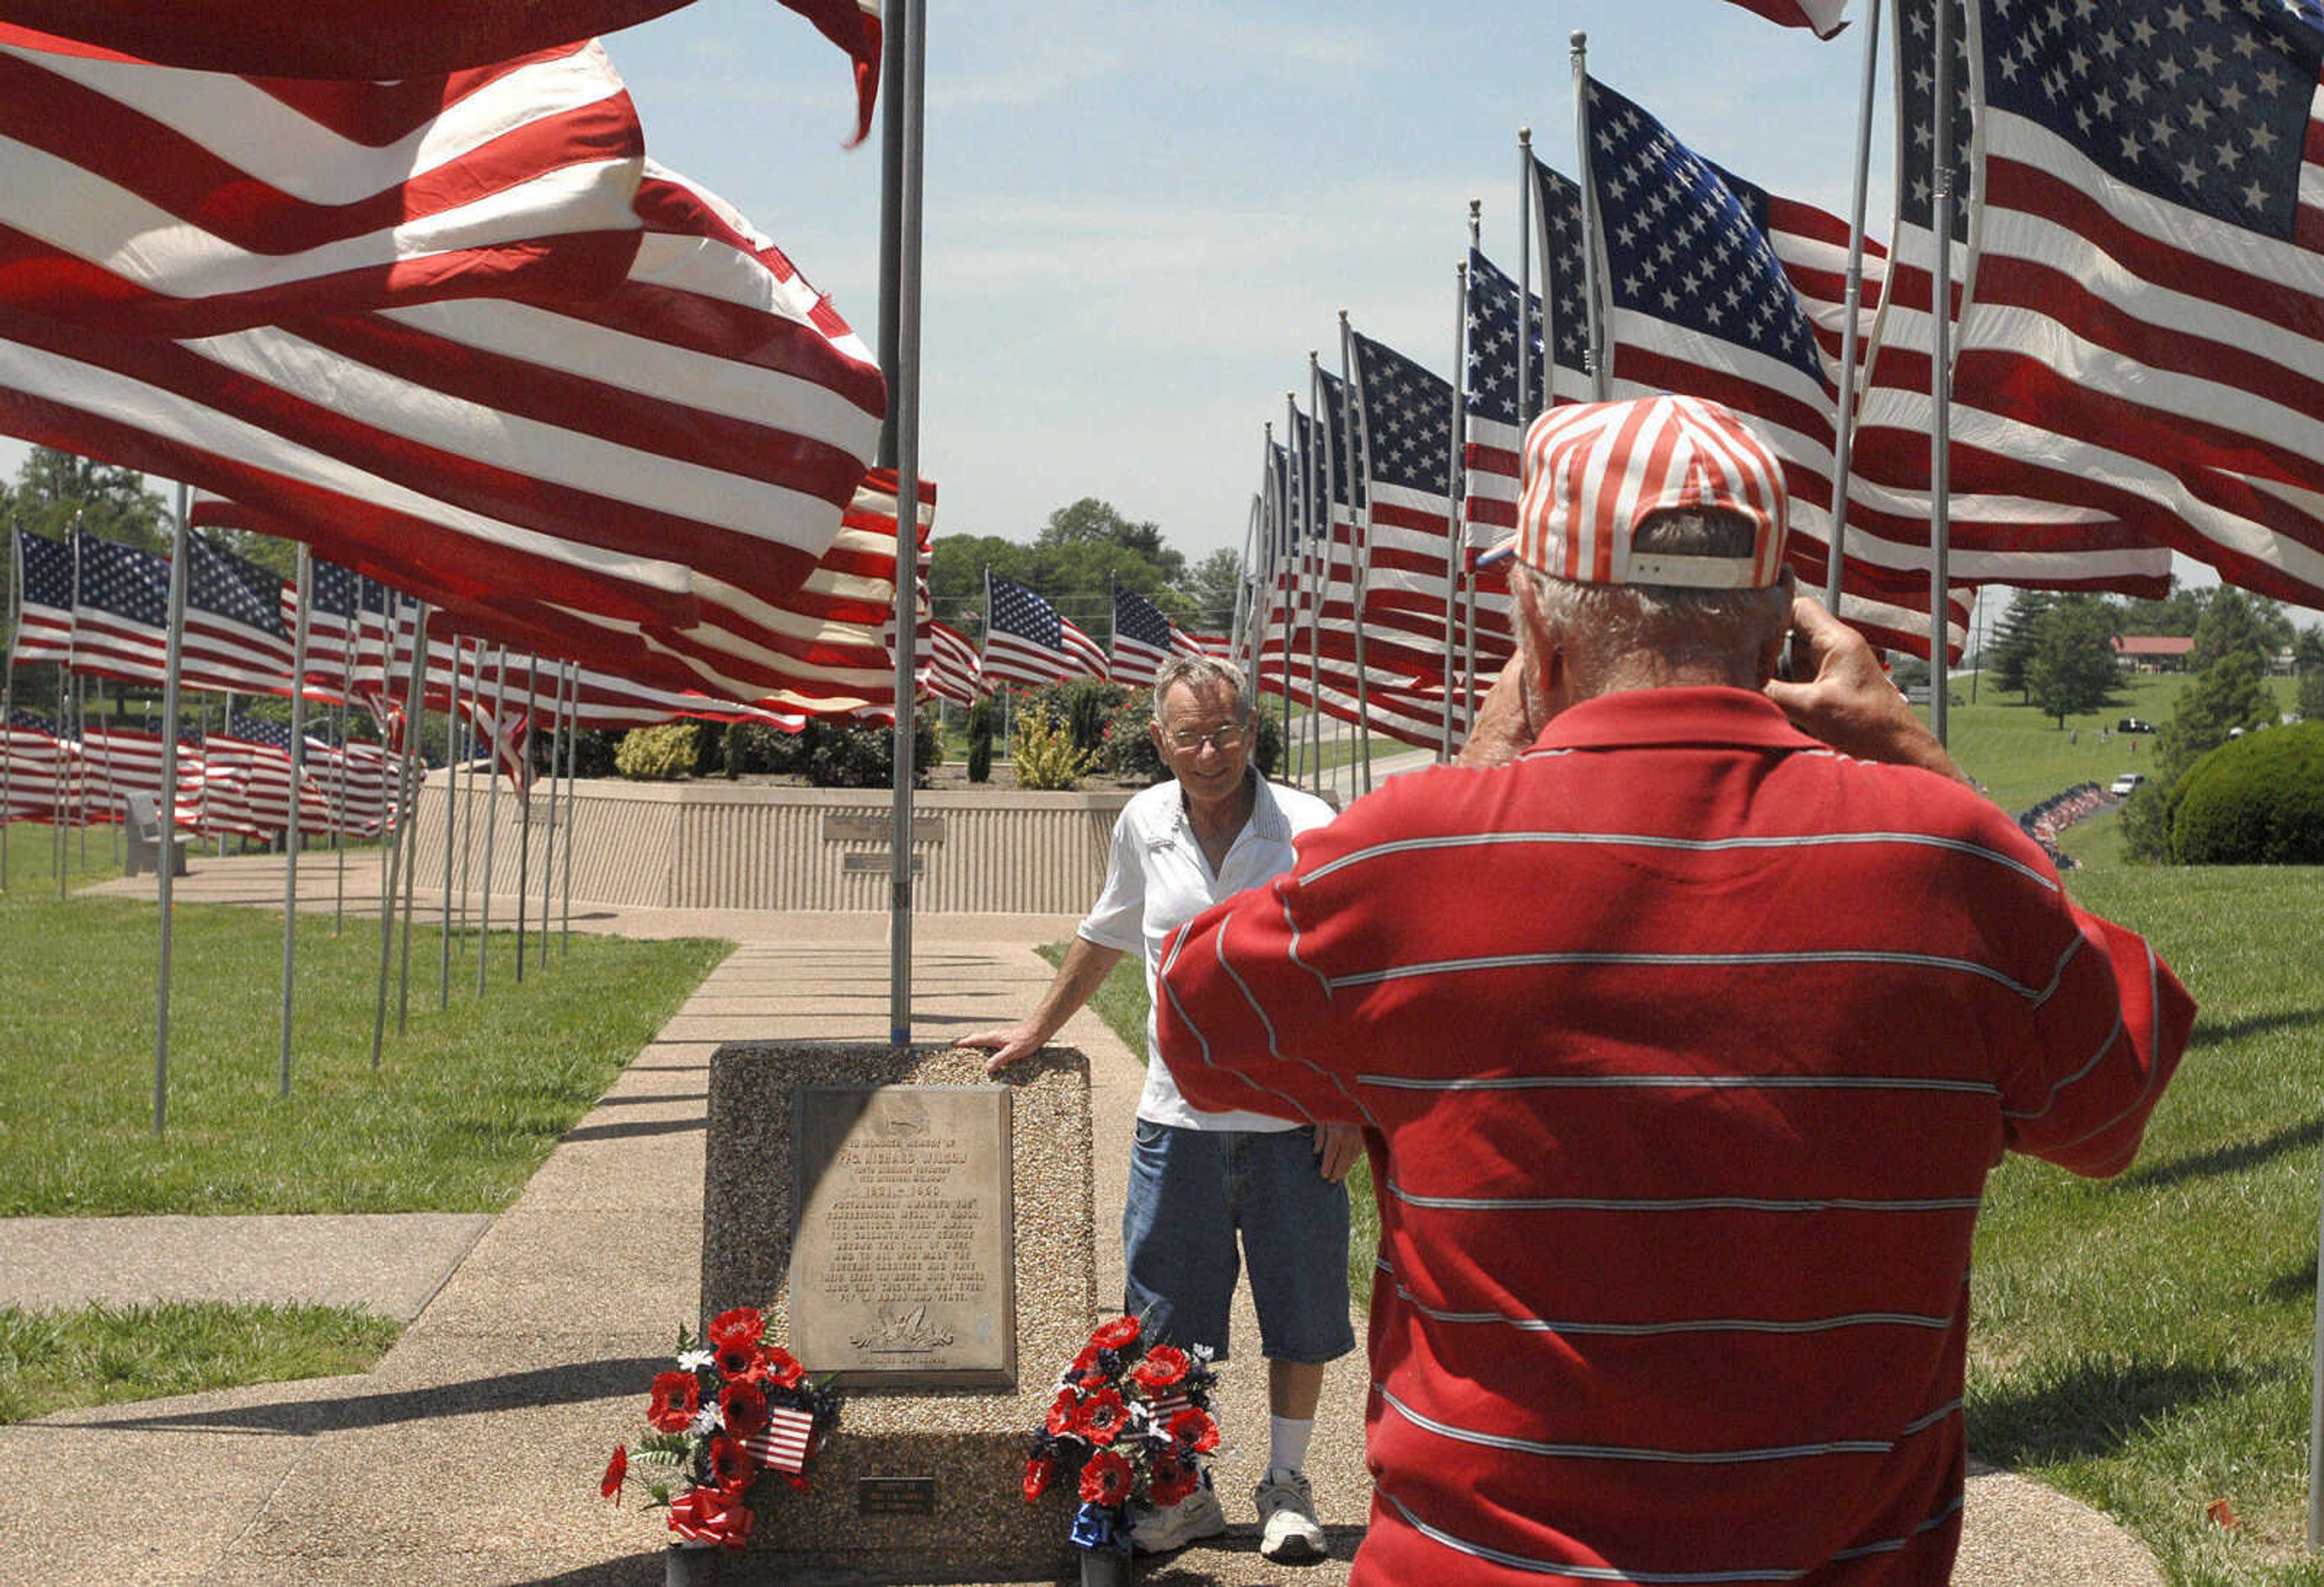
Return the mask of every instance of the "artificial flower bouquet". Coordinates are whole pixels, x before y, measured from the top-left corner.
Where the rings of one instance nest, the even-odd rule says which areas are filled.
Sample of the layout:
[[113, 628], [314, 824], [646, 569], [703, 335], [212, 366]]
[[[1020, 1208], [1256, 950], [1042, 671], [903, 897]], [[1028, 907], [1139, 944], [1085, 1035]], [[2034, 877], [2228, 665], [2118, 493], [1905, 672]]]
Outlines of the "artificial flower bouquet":
[[766, 1342], [762, 1315], [753, 1307], [738, 1307], [715, 1316], [703, 1339], [679, 1329], [675, 1370], [656, 1374], [646, 1417], [651, 1431], [636, 1441], [635, 1451], [617, 1445], [604, 1476], [600, 1492], [617, 1500], [634, 1463], [653, 1503], [669, 1507], [670, 1529], [685, 1543], [740, 1550], [747, 1545], [754, 1518], [748, 1498], [762, 1469], [782, 1472], [795, 1489], [806, 1489], [805, 1464], [835, 1424], [841, 1403], [828, 1379], [811, 1382], [801, 1364], [781, 1346]]
[[1062, 1481], [1072, 1483], [1079, 1500], [1071, 1528], [1071, 1542], [1085, 1549], [1128, 1549], [1130, 1507], [1167, 1508], [1191, 1497], [1205, 1482], [1206, 1457], [1219, 1445], [1219, 1428], [1209, 1409], [1215, 1380], [1209, 1349], [1147, 1343], [1140, 1319], [1126, 1316], [1102, 1325], [1060, 1376], [1058, 1390], [1042, 1427], [1035, 1432], [1023, 1478], [1023, 1497], [1032, 1503]]

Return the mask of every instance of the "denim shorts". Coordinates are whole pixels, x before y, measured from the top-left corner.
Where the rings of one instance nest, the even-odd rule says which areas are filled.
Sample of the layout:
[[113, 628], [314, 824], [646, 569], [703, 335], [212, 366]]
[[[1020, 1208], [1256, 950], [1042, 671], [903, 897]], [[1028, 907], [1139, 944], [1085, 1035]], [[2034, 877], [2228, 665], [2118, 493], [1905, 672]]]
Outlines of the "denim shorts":
[[1139, 1120], [1138, 1125], [1124, 1216], [1126, 1308], [1167, 1342], [1208, 1344], [1220, 1361], [1228, 1358], [1230, 1308], [1240, 1260], [1248, 1263], [1265, 1358], [1320, 1365], [1354, 1349], [1347, 1277], [1350, 1219], [1346, 1188], [1321, 1177], [1311, 1127], [1277, 1131], [1202, 1131]]

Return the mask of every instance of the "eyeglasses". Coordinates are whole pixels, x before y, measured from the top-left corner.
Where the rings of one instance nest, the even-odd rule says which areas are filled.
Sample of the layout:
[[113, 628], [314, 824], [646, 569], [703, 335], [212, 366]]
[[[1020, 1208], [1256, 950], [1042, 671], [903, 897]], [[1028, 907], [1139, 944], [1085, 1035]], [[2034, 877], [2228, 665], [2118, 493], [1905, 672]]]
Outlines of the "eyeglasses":
[[1173, 746], [1181, 752], [1195, 753], [1206, 743], [1222, 754], [1231, 754], [1241, 748], [1250, 735], [1247, 727], [1228, 723], [1205, 733], [1185, 729], [1175, 730], [1167, 736]]

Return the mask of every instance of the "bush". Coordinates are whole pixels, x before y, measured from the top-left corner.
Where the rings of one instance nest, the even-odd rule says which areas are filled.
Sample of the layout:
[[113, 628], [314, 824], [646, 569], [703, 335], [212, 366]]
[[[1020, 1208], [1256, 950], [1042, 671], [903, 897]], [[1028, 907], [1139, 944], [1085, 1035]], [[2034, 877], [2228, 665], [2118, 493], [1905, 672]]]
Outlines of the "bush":
[[2324, 864], [2324, 722], [2264, 731], [2226, 743], [2195, 763], [2175, 786], [2170, 829], [2172, 857], [2181, 864]]
[[969, 744], [967, 757], [967, 777], [972, 784], [982, 784], [990, 780], [993, 745], [993, 727], [994, 703], [990, 696], [977, 698], [970, 708], [968, 720]]
[[1171, 775], [1161, 758], [1149, 729], [1152, 713], [1150, 691], [1133, 691], [1109, 714], [1102, 735], [1101, 765], [1109, 775], [1148, 784], [1158, 783]]
[[[801, 734], [807, 778], [816, 786], [864, 788], [894, 785], [893, 729], [884, 725], [851, 723], [821, 719], [810, 720]], [[914, 786], [925, 786], [933, 766], [940, 759], [941, 748], [932, 719], [924, 711], [915, 717], [914, 752]]]
[[574, 746], [575, 775], [579, 778], [601, 778], [614, 775], [619, 739], [619, 736], [610, 731], [592, 729], [580, 732], [575, 736]]
[[807, 747], [801, 733], [785, 732], [763, 722], [744, 720], [727, 724], [723, 735], [723, 769], [728, 776], [803, 773], [807, 768]]
[[1080, 778], [1094, 766], [1099, 757], [1095, 751], [1083, 750], [1074, 744], [1068, 726], [1049, 711], [1028, 705], [1017, 713], [1013, 759], [1019, 787], [1028, 790], [1067, 791], [1075, 787]]
[[678, 721], [631, 730], [622, 737], [614, 757], [614, 768], [621, 776], [635, 780], [674, 780], [692, 773], [696, 758], [696, 724], [691, 721]]

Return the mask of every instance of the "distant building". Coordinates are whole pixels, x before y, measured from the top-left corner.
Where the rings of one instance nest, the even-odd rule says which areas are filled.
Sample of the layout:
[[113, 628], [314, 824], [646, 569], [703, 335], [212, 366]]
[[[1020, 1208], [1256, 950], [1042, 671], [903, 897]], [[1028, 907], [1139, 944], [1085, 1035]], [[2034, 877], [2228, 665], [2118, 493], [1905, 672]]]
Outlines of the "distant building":
[[2112, 641], [2118, 664], [2125, 672], [2154, 673], [2184, 673], [2194, 644], [2192, 638], [2163, 636], [2120, 636]]

